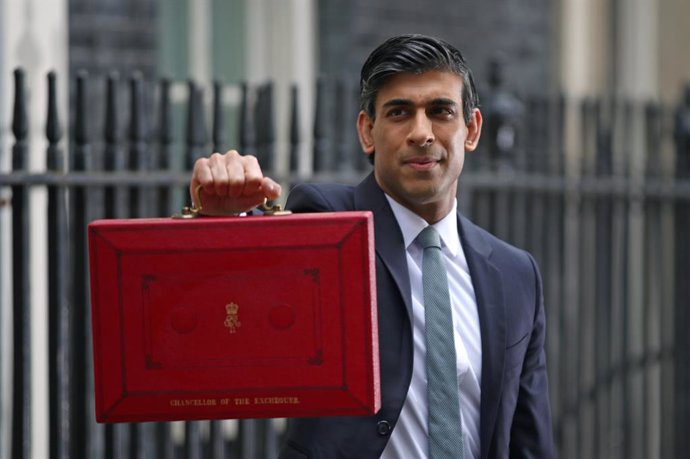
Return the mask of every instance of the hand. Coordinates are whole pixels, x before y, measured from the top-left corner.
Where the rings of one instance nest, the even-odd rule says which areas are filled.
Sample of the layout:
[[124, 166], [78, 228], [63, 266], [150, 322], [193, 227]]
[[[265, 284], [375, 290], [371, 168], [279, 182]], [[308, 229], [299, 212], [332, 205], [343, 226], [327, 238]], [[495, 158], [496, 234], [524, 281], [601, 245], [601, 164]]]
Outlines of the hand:
[[200, 194], [202, 207], [201, 214], [212, 216], [228, 216], [250, 210], [263, 202], [265, 198], [272, 200], [278, 198], [281, 192], [281, 186], [268, 177], [264, 177], [256, 157], [250, 155], [242, 156], [235, 150], [231, 150], [224, 154], [214, 153], [209, 157], [198, 159], [194, 165], [190, 186], [190, 193], [194, 204], [197, 208], [200, 203], [196, 202], [195, 190], [199, 184], [202, 188]]

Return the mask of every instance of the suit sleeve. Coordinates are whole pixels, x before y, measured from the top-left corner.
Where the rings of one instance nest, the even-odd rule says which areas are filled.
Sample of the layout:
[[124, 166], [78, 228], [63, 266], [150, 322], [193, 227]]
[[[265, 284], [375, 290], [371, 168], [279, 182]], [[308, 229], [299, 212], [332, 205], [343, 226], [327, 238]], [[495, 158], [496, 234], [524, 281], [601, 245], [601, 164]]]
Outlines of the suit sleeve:
[[319, 186], [311, 184], [300, 184], [291, 190], [289, 195], [285, 204], [285, 208], [297, 213], [304, 212], [328, 212], [336, 210], [343, 210], [346, 208], [342, 203], [338, 202], [342, 193], [332, 190], [335, 186], [321, 185]]
[[530, 255], [530, 261], [534, 270], [535, 290], [535, 312], [532, 331], [520, 377], [520, 385], [516, 409], [511, 429], [510, 452], [510, 458], [554, 458], [553, 438], [548, 389], [545, 348], [545, 319], [542, 284], [541, 277], [534, 259]]

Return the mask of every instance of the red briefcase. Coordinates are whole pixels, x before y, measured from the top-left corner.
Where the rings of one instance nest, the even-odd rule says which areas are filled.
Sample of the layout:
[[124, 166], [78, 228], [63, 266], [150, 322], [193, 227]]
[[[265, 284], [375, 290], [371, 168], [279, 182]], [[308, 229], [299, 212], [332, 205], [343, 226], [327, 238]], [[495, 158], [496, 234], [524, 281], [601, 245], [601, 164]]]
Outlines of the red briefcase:
[[96, 396], [96, 417], [99, 422], [161, 421], [203, 419], [358, 415], [373, 415], [380, 407], [378, 350], [372, 215], [368, 211], [270, 216], [223, 218], [102, 220], [89, 224], [93, 341]]

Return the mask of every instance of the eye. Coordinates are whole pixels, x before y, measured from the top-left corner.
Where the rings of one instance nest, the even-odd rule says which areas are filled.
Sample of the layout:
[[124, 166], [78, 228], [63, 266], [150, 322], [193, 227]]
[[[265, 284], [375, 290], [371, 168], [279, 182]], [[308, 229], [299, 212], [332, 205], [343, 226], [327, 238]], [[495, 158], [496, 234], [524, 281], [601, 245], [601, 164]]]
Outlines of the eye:
[[394, 107], [387, 111], [386, 115], [389, 117], [393, 117], [393, 118], [405, 116], [407, 114], [407, 110], [405, 108], [401, 107]]
[[442, 106], [435, 106], [431, 107], [430, 112], [431, 115], [444, 118], [451, 118], [455, 116], [455, 110], [450, 106], [446, 106], [440, 105]]

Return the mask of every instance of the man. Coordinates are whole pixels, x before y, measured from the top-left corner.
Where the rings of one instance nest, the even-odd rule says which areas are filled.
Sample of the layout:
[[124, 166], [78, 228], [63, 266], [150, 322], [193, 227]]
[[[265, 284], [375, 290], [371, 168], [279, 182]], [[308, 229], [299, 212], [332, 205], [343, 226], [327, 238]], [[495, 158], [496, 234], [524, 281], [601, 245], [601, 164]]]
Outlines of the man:
[[[361, 76], [361, 110], [356, 124], [362, 149], [370, 157], [374, 171], [357, 186], [331, 185], [298, 185], [290, 194], [286, 206], [295, 212], [371, 210], [374, 215], [382, 397], [382, 408], [375, 416], [296, 419], [291, 424], [280, 458], [502, 458], [513, 457], [552, 458], [553, 450], [544, 348], [545, 324], [540, 277], [532, 256], [503, 242], [468, 221], [457, 210], [456, 192], [466, 152], [474, 151], [480, 138], [482, 120], [471, 72], [457, 49], [433, 37], [411, 35], [391, 38], [373, 51], [363, 66]], [[248, 211], [268, 197], [273, 200], [281, 194], [279, 185], [263, 175], [255, 158], [232, 151], [196, 161], [190, 187], [202, 186], [203, 211], [212, 215], [228, 215]]]

